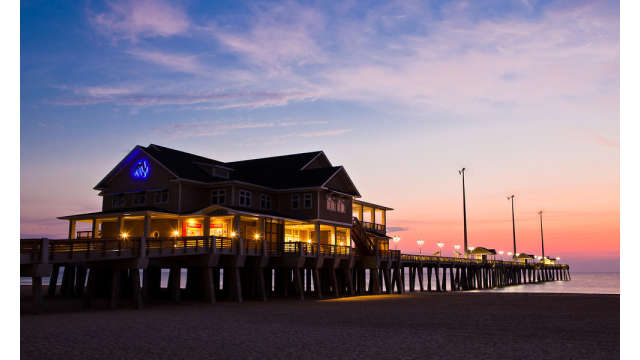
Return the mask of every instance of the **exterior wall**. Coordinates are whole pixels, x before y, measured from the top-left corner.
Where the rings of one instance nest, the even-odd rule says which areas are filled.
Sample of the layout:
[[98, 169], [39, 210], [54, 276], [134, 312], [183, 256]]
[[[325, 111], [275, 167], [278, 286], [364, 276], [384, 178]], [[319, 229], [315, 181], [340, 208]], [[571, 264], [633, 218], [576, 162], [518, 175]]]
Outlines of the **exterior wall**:
[[[278, 205], [277, 211], [282, 214], [293, 218], [310, 219], [315, 219], [317, 216], [317, 191], [297, 191], [293, 192], [281, 193], [277, 194], [278, 200]], [[295, 194], [299, 195], [300, 199], [300, 205], [298, 209], [292, 209], [292, 196]], [[312, 204], [311, 208], [305, 209], [304, 206], [304, 194], [311, 194]]]
[[[322, 220], [326, 220], [351, 224], [352, 220], [352, 199], [353, 198], [326, 191], [320, 191], [319, 218]], [[337, 211], [327, 210], [327, 198], [332, 194], [337, 198], [341, 198], [345, 200], [345, 212], [341, 213]]]
[[[116, 176], [112, 178], [108, 184], [108, 187], [103, 190], [103, 211], [115, 210], [119, 208], [112, 208], [112, 202], [113, 196], [119, 193], [124, 193], [125, 203], [121, 208], [142, 207], [154, 207], [171, 211], [177, 211], [178, 203], [177, 185], [169, 181], [175, 178], [161, 165], [149, 157], [145, 153], [141, 152], [130, 160]], [[134, 192], [149, 190], [154, 190], [169, 189], [168, 203], [154, 204], [151, 192], [146, 192], [146, 204], [134, 205], [133, 202]], [[136, 179], [131, 176], [132, 169], [141, 158], [147, 160], [150, 165], [150, 172], [148, 179]]]

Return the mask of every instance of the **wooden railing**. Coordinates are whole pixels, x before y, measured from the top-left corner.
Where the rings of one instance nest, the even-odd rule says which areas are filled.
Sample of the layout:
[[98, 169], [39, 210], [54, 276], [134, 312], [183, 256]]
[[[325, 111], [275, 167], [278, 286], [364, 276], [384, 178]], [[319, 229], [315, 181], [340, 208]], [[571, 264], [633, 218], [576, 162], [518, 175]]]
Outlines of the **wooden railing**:
[[386, 226], [382, 224], [367, 222], [362, 221], [361, 223], [363, 227], [365, 230], [377, 233], [384, 234], [386, 233]]

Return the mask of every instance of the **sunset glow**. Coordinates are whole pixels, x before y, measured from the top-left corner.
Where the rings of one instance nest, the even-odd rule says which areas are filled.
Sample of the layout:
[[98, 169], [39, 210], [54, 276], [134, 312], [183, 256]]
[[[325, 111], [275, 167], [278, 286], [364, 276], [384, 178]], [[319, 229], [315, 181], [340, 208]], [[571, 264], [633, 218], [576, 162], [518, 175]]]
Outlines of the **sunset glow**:
[[[620, 250], [619, 149], [619, 8], [615, 2], [496, 2], [482, 7], [475, 2], [445, 1], [423, 6], [402, 2], [376, 2], [351, 6], [340, 2], [323, 7], [299, 2], [248, 4], [118, 0], [108, 2], [22, 3], [21, 32], [21, 237], [66, 238], [69, 224], [55, 217], [101, 210], [101, 199], [93, 188], [135, 145], [158, 144], [223, 161], [323, 150], [334, 165], [343, 165], [365, 200], [395, 209], [387, 213], [387, 233], [400, 238], [396, 246], [404, 252], [433, 254], [443, 242], [442, 254], [453, 257], [463, 240], [461, 168], [465, 168], [468, 246], [513, 251], [511, 204], [504, 198], [514, 193], [517, 252], [541, 256], [539, 211], [544, 210], [544, 254], [570, 264], [575, 271], [618, 271]], [[144, 161], [136, 168], [135, 177], [149, 177], [149, 164]]]

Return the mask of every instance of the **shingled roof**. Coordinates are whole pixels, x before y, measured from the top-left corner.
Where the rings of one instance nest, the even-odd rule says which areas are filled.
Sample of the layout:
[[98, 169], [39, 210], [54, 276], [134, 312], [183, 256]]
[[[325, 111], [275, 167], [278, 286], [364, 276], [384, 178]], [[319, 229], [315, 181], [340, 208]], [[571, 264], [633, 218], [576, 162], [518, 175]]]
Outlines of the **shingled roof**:
[[[309, 168], [305, 167], [319, 156], [324, 156], [323, 151], [318, 151], [255, 159], [230, 162], [224, 162], [154, 144], [145, 147], [137, 146], [159, 162], [176, 176], [182, 179], [208, 183], [235, 180], [276, 189], [284, 189], [318, 187], [322, 186], [339, 172], [345, 169], [340, 166], [332, 166], [326, 159], [327, 166]], [[205, 170], [207, 166], [223, 168], [229, 171], [229, 179], [214, 176], [212, 172]], [[99, 189], [111, 174], [111, 173], [95, 187]], [[355, 186], [350, 194], [360, 196]]]

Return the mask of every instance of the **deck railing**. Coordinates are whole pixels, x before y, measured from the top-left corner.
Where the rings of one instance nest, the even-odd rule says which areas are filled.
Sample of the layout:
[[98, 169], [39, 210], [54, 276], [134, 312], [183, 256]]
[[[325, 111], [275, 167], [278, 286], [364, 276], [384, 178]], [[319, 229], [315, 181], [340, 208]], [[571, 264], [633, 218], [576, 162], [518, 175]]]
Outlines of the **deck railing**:
[[382, 224], [361, 221], [361, 223], [364, 229], [368, 231], [384, 234], [386, 231], [386, 226]]

